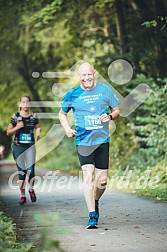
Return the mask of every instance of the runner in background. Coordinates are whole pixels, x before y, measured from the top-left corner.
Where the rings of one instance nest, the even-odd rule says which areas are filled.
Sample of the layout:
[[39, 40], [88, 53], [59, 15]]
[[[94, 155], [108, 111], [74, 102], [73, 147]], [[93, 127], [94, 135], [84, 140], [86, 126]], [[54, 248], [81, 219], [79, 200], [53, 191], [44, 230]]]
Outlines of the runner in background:
[[[59, 118], [68, 138], [75, 137], [76, 139], [77, 152], [83, 173], [83, 186], [85, 198], [89, 213], [89, 218], [87, 226], [88, 229], [98, 228], [99, 210], [99, 200], [103, 194], [106, 188], [108, 171], [109, 157], [109, 121], [116, 119], [119, 115], [119, 110], [117, 106], [119, 101], [109, 86], [95, 81], [95, 70], [89, 63], [83, 63], [79, 68], [78, 74], [80, 79], [80, 84], [67, 92], [62, 101], [62, 107], [59, 113]], [[70, 127], [67, 115], [72, 108], [75, 121], [75, 129]]]
[[0, 158], [2, 161], [5, 157], [5, 146], [4, 145], [0, 145]]
[[[29, 193], [31, 202], [36, 202], [36, 195], [34, 190], [35, 168], [35, 159], [36, 155], [35, 142], [35, 137], [36, 137], [37, 142], [40, 138], [40, 128], [39, 121], [36, 114], [30, 111], [29, 104], [30, 100], [30, 96], [22, 96], [19, 103], [19, 112], [16, 112], [12, 117], [7, 129], [7, 135], [9, 136], [14, 135], [14, 139], [12, 147], [13, 151], [13, 156], [15, 160], [18, 169], [19, 179], [19, 183], [20, 191], [21, 195], [19, 203], [21, 205], [25, 204], [26, 202], [25, 186], [26, 176], [28, 177], [29, 187]], [[35, 136], [34, 135], [34, 128], [35, 130]]]

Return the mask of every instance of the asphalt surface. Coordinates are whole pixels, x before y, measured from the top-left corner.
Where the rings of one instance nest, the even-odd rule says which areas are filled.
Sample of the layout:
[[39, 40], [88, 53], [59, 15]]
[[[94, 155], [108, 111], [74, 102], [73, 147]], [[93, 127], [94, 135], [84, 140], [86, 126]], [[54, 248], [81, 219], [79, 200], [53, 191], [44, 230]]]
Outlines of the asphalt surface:
[[[36, 169], [37, 181], [36, 187], [37, 203], [31, 203], [27, 194], [27, 203], [23, 206], [19, 206], [19, 192], [17, 183], [16, 168], [12, 162], [0, 162], [0, 179], [1, 199], [3, 203], [3, 207], [8, 215], [12, 217], [16, 224], [19, 241], [26, 242], [30, 241], [34, 243], [34, 247], [39, 245], [44, 240], [44, 236], [52, 240], [59, 240], [62, 248], [67, 252], [84, 252], [88, 251], [95, 252], [163, 252], [167, 252], [167, 203], [149, 199], [133, 195], [122, 193], [111, 189], [107, 189], [100, 202], [100, 213], [99, 228], [94, 230], [87, 230], [86, 226], [88, 219], [88, 215], [82, 188], [82, 183], [81, 179], [59, 173], [48, 172], [47, 170]], [[56, 251], [55, 248], [51, 248], [47, 251]]]

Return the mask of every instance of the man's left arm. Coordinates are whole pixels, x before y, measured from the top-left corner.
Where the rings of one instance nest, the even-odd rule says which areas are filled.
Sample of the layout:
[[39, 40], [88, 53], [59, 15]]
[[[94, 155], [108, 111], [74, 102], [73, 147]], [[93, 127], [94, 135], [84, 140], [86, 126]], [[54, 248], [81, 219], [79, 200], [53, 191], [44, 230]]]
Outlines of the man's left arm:
[[116, 107], [111, 109], [111, 113], [109, 114], [105, 113], [100, 116], [100, 120], [103, 122], [107, 122], [111, 120], [113, 120], [119, 117], [120, 113], [119, 109], [120, 108]]
[[116, 108], [111, 109], [111, 113], [109, 114], [110, 120], [113, 120], [119, 117], [120, 113], [120, 111], [118, 107], [114, 107]]

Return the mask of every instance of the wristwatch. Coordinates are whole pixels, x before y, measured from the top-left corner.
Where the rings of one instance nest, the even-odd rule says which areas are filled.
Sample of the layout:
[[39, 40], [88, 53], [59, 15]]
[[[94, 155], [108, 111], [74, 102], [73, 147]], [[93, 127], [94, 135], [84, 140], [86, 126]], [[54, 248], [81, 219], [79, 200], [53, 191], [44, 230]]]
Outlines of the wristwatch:
[[113, 118], [111, 114], [109, 114], [110, 118], [110, 120], [113, 120]]

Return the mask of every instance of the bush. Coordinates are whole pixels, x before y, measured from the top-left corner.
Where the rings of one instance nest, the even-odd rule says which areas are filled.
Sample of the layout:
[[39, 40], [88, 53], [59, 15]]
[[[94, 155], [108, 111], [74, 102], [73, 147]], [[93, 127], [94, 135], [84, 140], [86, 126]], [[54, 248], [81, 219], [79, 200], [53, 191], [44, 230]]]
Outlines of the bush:
[[2, 211], [0, 211], [0, 251], [11, 252], [25, 252], [30, 250], [32, 246], [32, 244], [30, 243], [22, 243], [22, 244], [17, 242], [16, 233], [16, 227], [12, 220], [10, 218], [6, 217]]

